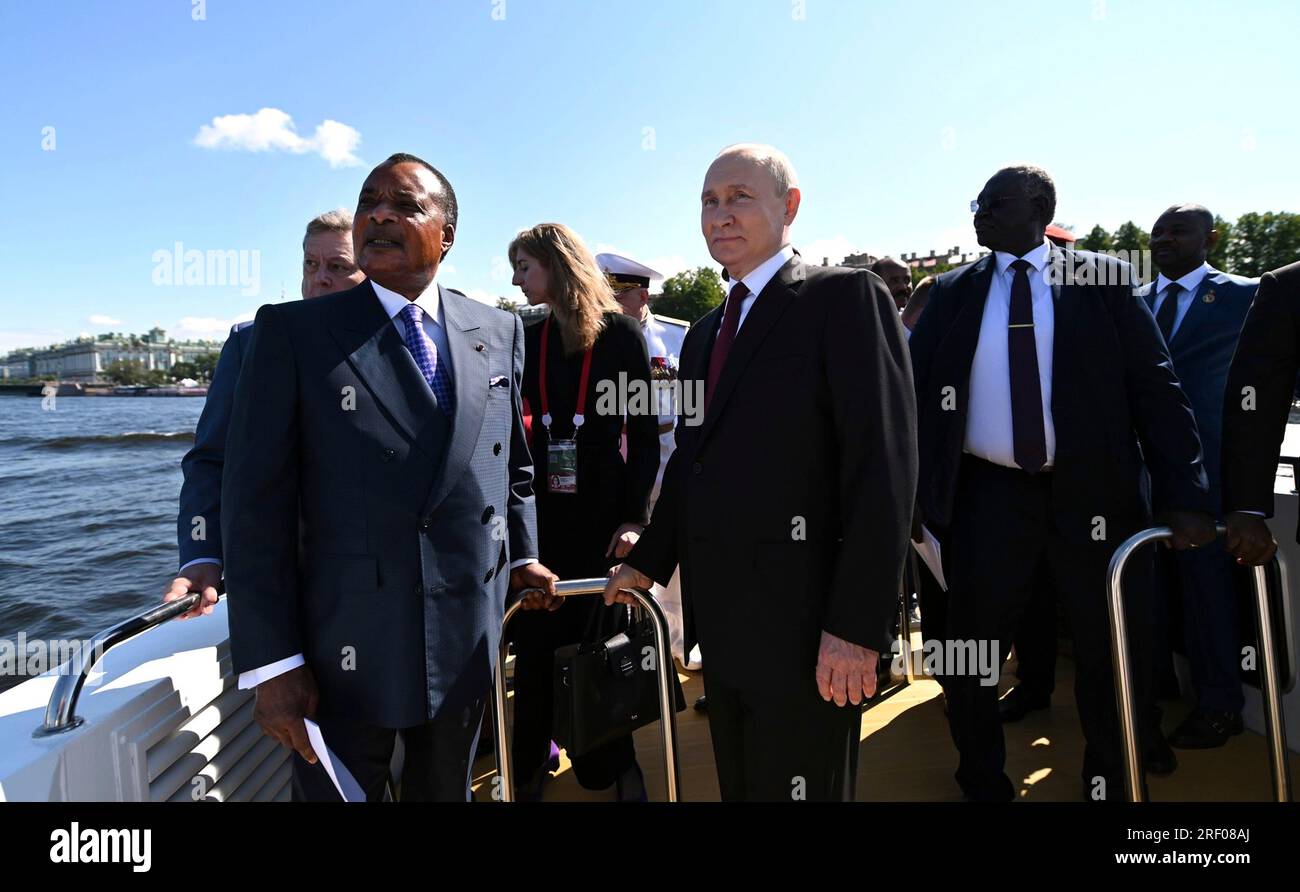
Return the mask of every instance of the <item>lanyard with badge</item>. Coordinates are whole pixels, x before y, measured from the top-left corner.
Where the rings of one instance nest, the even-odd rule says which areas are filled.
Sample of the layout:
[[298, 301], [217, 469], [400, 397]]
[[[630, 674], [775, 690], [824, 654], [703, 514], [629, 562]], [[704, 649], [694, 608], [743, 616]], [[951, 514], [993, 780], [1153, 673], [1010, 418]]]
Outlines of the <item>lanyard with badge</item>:
[[551, 317], [547, 316], [542, 326], [539, 363], [540, 367], [539, 379], [542, 415], [542, 423], [547, 432], [548, 450], [548, 490], [553, 493], [577, 494], [577, 435], [585, 420], [584, 413], [591, 363], [593, 350], [589, 347], [584, 356], [573, 420], [574, 433], [571, 439], [552, 439], [550, 433], [552, 418], [549, 409], [547, 382], [547, 364], [548, 346]]

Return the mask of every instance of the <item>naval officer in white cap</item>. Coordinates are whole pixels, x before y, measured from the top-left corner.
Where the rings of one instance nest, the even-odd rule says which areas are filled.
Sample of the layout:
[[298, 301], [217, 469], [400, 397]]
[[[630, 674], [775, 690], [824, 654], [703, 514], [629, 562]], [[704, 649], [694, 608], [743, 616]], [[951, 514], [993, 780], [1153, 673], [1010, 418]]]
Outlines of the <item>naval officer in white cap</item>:
[[[677, 376], [680, 353], [690, 323], [655, 314], [649, 309], [649, 285], [664, 278], [660, 273], [628, 257], [611, 253], [601, 253], [595, 256], [597, 263], [609, 279], [624, 313], [639, 322], [650, 358], [652, 379], [656, 382], [659, 414], [660, 462], [658, 474], [651, 497], [651, 508], [659, 495], [664, 471], [675, 446], [674, 428], [677, 408], [671, 397]], [[688, 662], [684, 650], [684, 635], [679, 574], [675, 573], [667, 587], [654, 586], [653, 593], [663, 609], [670, 626], [671, 647], [674, 654], [688, 669], [700, 669], [701, 661], [698, 646], [693, 649]]]

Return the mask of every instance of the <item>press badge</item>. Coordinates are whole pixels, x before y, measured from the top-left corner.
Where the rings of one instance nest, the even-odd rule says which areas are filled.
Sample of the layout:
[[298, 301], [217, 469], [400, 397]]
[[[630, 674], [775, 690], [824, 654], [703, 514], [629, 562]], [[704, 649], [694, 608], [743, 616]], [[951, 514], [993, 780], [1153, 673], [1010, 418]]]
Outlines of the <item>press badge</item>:
[[553, 493], [577, 494], [577, 439], [556, 439], [548, 442], [548, 467], [549, 491]]

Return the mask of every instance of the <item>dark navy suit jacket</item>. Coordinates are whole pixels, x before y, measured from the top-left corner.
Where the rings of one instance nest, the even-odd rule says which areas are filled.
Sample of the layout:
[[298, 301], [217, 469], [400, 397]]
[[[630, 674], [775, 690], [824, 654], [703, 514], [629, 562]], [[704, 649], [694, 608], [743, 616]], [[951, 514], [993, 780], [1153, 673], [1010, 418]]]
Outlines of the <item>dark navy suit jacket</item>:
[[476, 703], [487, 694], [498, 648], [512, 560], [537, 556], [531, 459], [525, 438], [520, 400], [524, 337], [519, 318], [447, 289], [440, 289], [454, 391], [454, 416], [447, 419], [369, 281], [346, 291], [308, 301], [263, 306], [258, 313], [232, 409], [222, 493], [222, 526], [233, 668], [239, 674], [303, 653], [320, 690], [320, 713], [388, 728], [410, 727]]
[[[180, 566], [203, 557], [222, 561], [222, 548], [220, 510], [222, 475], [225, 459], [225, 447], [236, 386], [245, 355], [252, 338], [252, 319], [233, 326], [221, 352], [196, 429], [194, 444], [182, 460], [183, 482], [181, 490], [177, 526]], [[202, 518], [202, 524], [195, 524], [195, 518]]]
[[[1242, 327], [1258, 286], [1258, 280], [1236, 276], [1210, 269], [1193, 296], [1185, 315], [1168, 345], [1176, 374], [1193, 408], [1202, 444], [1204, 465], [1208, 476], [1211, 508], [1216, 514], [1221, 508], [1221, 449], [1224, 396], [1229, 369]], [[1154, 313], [1156, 294], [1156, 282], [1142, 287], [1140, 294]]]

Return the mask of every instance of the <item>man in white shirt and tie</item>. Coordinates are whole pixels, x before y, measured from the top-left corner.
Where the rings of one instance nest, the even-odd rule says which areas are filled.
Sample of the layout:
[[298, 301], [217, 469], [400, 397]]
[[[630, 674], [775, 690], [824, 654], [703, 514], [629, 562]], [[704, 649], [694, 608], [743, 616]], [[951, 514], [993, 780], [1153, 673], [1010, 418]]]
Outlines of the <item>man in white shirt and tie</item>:
[[232, 659], [242, 687], [257, 687], [254, 716], [267, 734], [294, 750], [293, 793], [296, 800], [338, 799], [305, 734], [304, 718], [311, 718], [371, 801], [383, 798], [396, 739], [403, 741], [402, 799], [464, 801], [470, 796], [470, 766], [490, 685], [507, 591], [536, 586], [554, 598], [554, 576], [537, 562], [531, 462], [525, 440], [519, 389], [523, 364], [523, 334], [519, 319], [436, 284], [437, 266], [454, 241], [458, 203], [442, 173], [414, 155], [397, 154], [375, 167], [361, 188], [352, 232], [358, 263], [369, 279], [350, 290], [308, 302], [262, 306], [236, 391], [222, 489], [222, 523]]
[[704, 384], [705, 408], [700, 424], [681, 423], [650, 524], [623, 565], [612, 568], [606, 602], [629, 600], [622, 588], [666, 583], [680, 564], [688, 645], [697, 639], [709, 660], [704, 679], [716, 769], [723, 800], [840, 801], [853, 799], [862, 701], [875, 692], [880, 651], [889, 646], [915, 489], [914, 407], [906, 345], [895, 302], [878, 276], [867, 271], [806, 266], [790, 245], [790, 231], [802, 198], [790, 160], [771, 146], [748, 144], [725, 148], [709, 166], [700, 196], [702, 232], [712, 257], [726, 268], [732, 284], [726, 301], [691, 328], [682, 348], [682, 379]]
[[[1222, 517], [1221, 454], [1223, 408], [1229, 370], [1244, 322], [1255, 296], [1258, 281], [1217, 271], [1206, 260], [1219, 238], [1211, 211], [1197, 204], [1173, 205], [1162, 213], [1152, 228], [1151, 251], [1160, 272], [1155, 282], [1141, 290], [1169, 348], [1175, 371], [1192, 405], [1202, 442], [1212, 511]], [[1240, 676], [1241, 650], [1232, 559], [1219, 539], [1203, 549], [1176, 555], [1182, 600], [1183, 636], [1196, 706], [1170, 735], [1170, 744], [1181, 749], [1217, 748], [1243, 730], [1241, 713], [1244, 703]], [[1171, 671], [1167, 649], [1160, 654], [1164, 671]]]
[[[950, 598], [944, 636], [951, 642], [976, 642], [1003, 658], [1040, 570], [1047, 569], [1070, 618], [1075, 644], [1076, 694], [1086, 745], [1081, 778], [1086, 799], [1123, 798], [1124, 785], [1104, 592], [1108, 558], [1127, 536], [1151, 523], [1151, 499], [1175, 532], [1174, 547], [1195, 547], [1214, 539], [1195, 423], [1148, 308], [1134, 296], [1127, 266], [1107, 258], [1050, 246], [1043, 233], [1055, 214], [1056, 186], [1041, 168], [1020, 164], [993, 175], [971, 207], [978, 241], [995, 253], [939, 277], [909, 343], [917, 391], [921, 464], [919, 502], [924, 522], [943, 544]], [[977, 674], [954, 665], [942, 667], [951, 731], [961, 757], [956, 778], [967, 799], [1010, 800], [1017, 794], [1004, 769], [1006, 756], [995, 687]], [[1160, 736], [1143, 665], [1138, 667], [1145, 759], [1171, 771], [1172, 754]], [[1150, 567], [1136, 558], [1127, 582], [1149, 586]], [[1150, 617], [1134, 614], [1130, 626], [1139, 635], [1150, 629]], [[1148, 497], [1146, 469], [1155, 489]]]

